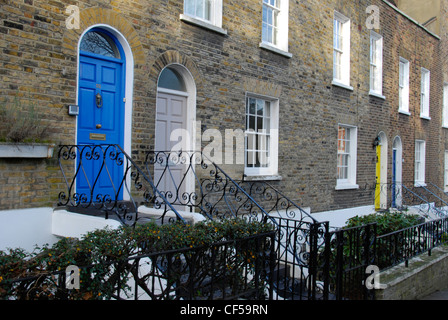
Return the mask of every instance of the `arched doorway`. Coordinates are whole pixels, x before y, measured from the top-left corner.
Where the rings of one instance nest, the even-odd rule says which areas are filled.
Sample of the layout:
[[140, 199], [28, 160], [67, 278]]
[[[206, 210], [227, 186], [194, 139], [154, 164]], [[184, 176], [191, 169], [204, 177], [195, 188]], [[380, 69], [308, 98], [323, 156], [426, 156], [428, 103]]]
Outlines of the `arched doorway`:
[[189, 156], [194, 152], [196, 109], [196, 88], [194, 80], [189, 71], [183, 65], [177, 64], [170, 64], [163, 69], [159, 76], [157, 86], [157, 97], [155, 127], [155, 152], [165, 152], [160, 157], [166, 159], [167, 161], [156, 164], [154, 168], [154, 175], [155, 181], [159, 190], [167, 195], [167, 200], [174, 204], [181, 205], [180, 209], [184, 209], [184, 205], [190, 204], [191, 199], [188, 195], [194, 191], [194, 176], [189, 161], [181, 163], [167, 159], [171, 154], [170, 152], [177, 152], [184, 151], [183, 157], [194, 162], [194, 158]]
[[[131, 51], [126, 41], [119, 32], [110, 27], [99, 25], [87, 29], [80, 38], [78, 58], [78, 86], [77, 99], [79, 107], [79, 114], [77, 118], [77, 125], [76, 144], [81, 145], [116, 144], [128, 151], [130, 150], [131, 123], [132, 85], [127, 85], [131, 79], [132, 70], [127, 70], [133, 63]], [[92, 159], [83, 159], [83, 174], [78, 176], [76, 189], [78, 194], [87, 195], [91, 199], [101, 196], [107, 195], [119, 200], [128, 198], [128, 194], [123, 194], [123, 189], [117, 192], [119, 186], [123, 178], [123, 167], [110, 164], [107, 170], [100, 170], [101, 163]]]
[[392, 186], [391, 190], [392, 194], [392, 207], [397, 208], [401, 207], [402, 203], [402, 189], [401, 185], [402, 181], [402, 142], [400, 137], [396, 136], [393, 141], [392, 158]]
[[376, 181], [375, 204], [375, 210], [383, 210], [387, 209], [387, 172], [388, 147], [387, 136], [383, 131], [378, 134], [378, 144], [376, 147]]

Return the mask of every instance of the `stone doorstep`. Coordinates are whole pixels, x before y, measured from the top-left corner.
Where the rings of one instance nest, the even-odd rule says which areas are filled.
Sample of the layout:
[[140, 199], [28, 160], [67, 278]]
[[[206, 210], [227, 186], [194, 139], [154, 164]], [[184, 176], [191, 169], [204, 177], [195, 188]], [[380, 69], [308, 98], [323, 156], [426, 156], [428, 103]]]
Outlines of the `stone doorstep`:
[[389, 288], [396, 286], [404, 282], [409, 281], [414, 277], [423, 271], [448, 258], [448, 246], [442, 245], [431, 250], [431, 256], [427, 252], [413, 258], [408, 261], [408, 267], [405, 266], [405, 262], [403, 262], [398, 265], [379, 273], [379, 278], [381, 285], [385, 285], [385, 289], [377, 289], [376, 297], [385, 295], [385, 291]]

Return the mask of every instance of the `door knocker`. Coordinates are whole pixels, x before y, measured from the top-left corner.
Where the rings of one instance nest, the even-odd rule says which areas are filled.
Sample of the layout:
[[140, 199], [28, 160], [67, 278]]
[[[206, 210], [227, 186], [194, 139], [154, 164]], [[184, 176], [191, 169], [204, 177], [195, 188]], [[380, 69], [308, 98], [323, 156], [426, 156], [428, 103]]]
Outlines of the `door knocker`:
[[97, 108], [101, 108], [103, 104], [103, 102], [102, 97], [100, 93], [99, 92], [96, 96], [96, 104]]

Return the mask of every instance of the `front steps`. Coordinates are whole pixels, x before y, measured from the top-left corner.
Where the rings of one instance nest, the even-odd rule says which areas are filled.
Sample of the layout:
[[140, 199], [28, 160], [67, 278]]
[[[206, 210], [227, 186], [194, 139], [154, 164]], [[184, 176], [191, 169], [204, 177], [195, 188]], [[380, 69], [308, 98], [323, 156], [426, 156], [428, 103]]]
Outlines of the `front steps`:
[[54, 235], [61, 237], [67, 237], [80, 238], [87, 233], [93, 230], [107, 228], [106, 227], [114, 229], [119, 227], [123, 224], [117, 220], [113, 219], [107, 219], [102, 215], [93, 215], [71, 212], [65, 209], [59, 208], [53, 210], [51, 225], [52, 224], [51, 230]]

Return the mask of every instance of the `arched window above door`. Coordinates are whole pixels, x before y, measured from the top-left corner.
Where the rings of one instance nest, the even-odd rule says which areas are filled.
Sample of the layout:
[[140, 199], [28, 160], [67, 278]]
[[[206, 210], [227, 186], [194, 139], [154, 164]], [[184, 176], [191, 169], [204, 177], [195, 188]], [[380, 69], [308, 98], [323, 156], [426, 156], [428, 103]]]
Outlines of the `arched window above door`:
[[183, 78], [175, 69], [168, 67], [164, 69], [160, 75], [158, 83], [158, 87], [177, 91], [181, 91], [186, 92], [187, 90], [186, 85]]
[[100, 55], [112, 58], [120, 59], [120, 51], [117, 46], [114, 40], [105, 32], [97, 30], [93, 30], [95, 31], [90, 31], [84, 35], [81, 41], [80, 46], [80, 50], [83, 51]]

